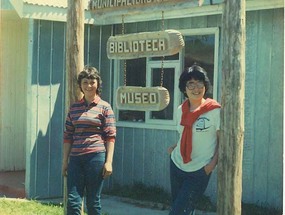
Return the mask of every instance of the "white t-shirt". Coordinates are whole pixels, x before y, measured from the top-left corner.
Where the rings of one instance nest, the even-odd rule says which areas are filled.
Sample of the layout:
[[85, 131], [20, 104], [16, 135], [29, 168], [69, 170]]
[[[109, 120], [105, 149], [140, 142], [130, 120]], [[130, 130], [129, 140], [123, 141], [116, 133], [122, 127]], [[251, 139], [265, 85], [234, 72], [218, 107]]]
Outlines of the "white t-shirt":
[[191, 161], [184, 164], [183, 159], [180, 152], [180, 146], [181, 138], [184, 127], [180, 125], [180, 122], [182, 114], [182, 105], [179, 105], [177, 113], [177, 129], [180, 135], [179, 141], [178, 141], [177, 145], [171, 154], [171, 158], [177, 167], [186, 172], [192, 172], [200, 169], [209, 163], [214, 155], [217, 142], [217, 132], [220, 128], [220, 108], [215, 109], [200, 115], [198, 119], [194, 123], [192, 127], [192, 146]]

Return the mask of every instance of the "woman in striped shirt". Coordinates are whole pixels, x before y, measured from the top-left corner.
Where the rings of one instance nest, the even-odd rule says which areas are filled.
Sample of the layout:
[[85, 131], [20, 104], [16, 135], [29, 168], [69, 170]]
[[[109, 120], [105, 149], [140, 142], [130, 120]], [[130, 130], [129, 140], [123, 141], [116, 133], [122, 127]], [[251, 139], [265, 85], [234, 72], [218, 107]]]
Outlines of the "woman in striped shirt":
[[114, 113], [109, 103], [100, 98], [101, 86], [102, 83], [100, 75], [96, 68], [92, 67], [85, 67], [83, 71], [78, 74], [78, 84], [85, 97], [71, 105], [66, 119], [64, 135], [64, 148], [63, 163], [62, 167], [63, 175], [67, 175], [67, 184], [68, 194], [67, 215], [77, 215], [81, 214], [82, 197], [86, 191], [86, 202], [88, 214], [97, 215], [101, 214], [101, 208], [100, 197], [104, 179], [112, 174], [112, 165], [116, 132]]

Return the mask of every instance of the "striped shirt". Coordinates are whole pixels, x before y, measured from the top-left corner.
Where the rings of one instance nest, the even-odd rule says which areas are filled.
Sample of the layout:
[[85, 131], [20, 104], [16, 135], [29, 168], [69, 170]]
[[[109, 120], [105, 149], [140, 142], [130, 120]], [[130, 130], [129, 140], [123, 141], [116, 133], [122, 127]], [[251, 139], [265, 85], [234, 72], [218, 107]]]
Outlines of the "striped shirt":
[[116, 132], [115, 118], [114, 113], [109, 103], [105, 102], [98, 95], [90, 105], [85, 102], [84, 98], [78, 102], [74, 103], [70, 108], [69, 112], [66, 119], [64, 135], [64, 143], [72, 144], [70, 156], [76, 156], [96, 152], [102, 152], [106, 151], [105, 144], [107, 142], [115, 142]]

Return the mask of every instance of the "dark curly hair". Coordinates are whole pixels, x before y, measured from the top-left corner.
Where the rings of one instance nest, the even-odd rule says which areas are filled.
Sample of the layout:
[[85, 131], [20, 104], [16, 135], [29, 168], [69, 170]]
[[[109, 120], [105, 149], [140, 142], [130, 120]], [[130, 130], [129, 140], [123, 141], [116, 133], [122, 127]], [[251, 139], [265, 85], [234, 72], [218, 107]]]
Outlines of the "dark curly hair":
[[202, 81], [204, 83], [205, 87], [205, 94], [211, 91], [211, 84], [206, 71], [201, 67], [195, 64], [190, 67], [185, 68], [185, 69], [180, 76], [179, 81], [179, 87], [180, 91], [184, 94], [185, 97], [188, 97], [185, 90], [186, 90], [186, 84], [189, 80], [193, 79], [198, 81]]
[[85, 66], [83, 70], [78, 74], [77, 83], [78, 84], [81, 91], [83, 92], [81, 88], [81, 83], [82, 79], [86, 78], [89, 79], [96, 79], [97, 81], [98, 86], [96, 92], [99, 96], [101, 94], [101, 90], [102, 82], [99, 71], [94, 67]]

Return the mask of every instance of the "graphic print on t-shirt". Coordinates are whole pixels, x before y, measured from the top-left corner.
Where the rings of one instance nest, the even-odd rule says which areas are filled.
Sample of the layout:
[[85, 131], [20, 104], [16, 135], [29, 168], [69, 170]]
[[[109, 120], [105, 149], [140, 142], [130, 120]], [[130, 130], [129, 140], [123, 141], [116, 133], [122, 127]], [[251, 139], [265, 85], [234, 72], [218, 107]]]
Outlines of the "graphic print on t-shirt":
[[209, 129], [211, 127], [210, 120], [206, 117], [199, 117], [197, 120], [197, 122], [195, 126], [197, 132], [206, 132], [208, 128]]

